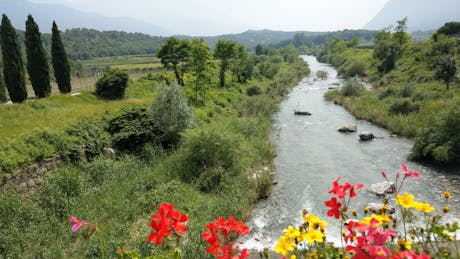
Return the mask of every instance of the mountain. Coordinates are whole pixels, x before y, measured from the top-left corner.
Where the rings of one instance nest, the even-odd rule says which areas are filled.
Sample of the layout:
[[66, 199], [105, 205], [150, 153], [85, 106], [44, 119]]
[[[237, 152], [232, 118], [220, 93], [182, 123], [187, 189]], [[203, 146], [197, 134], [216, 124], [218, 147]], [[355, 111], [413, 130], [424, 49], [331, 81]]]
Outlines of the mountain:
[[409, 32], [420, 31], [434, 30], [442, 26], [445, 22], [452, 21], [460, 21], [460, 0], [389, 0], [384, 7], [364, 28], [374, 30], [379, 30], [385, 27], [394, 25], [396, 21], [403, 19], [404, 17], [408, 17], [408, 28]]
[[81, 11], [61, 5], [55, 4], [34, 3], [24, 0], [0, 0], [0, 13], [5, 13], [9, 18], [16, 29], [24, 30], [26, 21], [28, 14], [32, 14], [39, 27], [42, 32], [46, 32], [51, 31], [52, 21], [55, 20], [60, 30], [75, 28], [93, 28], [99, 30], [114, 30], [130, 32], [140, 32], [152, 35], [170, 35], [171, 33], [164, 29], [153, 25], [149, 23], [129, 18], [119, 17], [107, 17], [99, 14]]

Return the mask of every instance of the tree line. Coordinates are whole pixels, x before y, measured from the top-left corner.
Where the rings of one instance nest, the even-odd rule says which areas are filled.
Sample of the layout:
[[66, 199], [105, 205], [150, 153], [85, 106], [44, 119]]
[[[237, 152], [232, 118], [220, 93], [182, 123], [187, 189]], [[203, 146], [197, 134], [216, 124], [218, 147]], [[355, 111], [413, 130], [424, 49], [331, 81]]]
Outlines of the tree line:
[[[6, 89], [12, 102], [17, 103], [24, 102], [28, 96], [26, 86], [26, 76], [24, 68], [24, 64], [21, 53], [21, 46], [18, 40], [18, 36], [8, 17], [3, 13], [0, 30], [0, 45], [2, 50], [3, 64], [3, 77], [0, 72], [0, 102], [4, 102], [7, 100]], [[26, 66], [27, 72], [36, 98], [44, 98], [51, 95], [50, 72], [47, 53], [43, 45], [41, 34], [38, 25], [30, 14], [26, 20], [25, 43], [27, 61]], [[51, 61], [55, 77], [60, 93], [68, 93], [71, 91], [71, 85], [70, 68], [66, 52], [56, 23], [53, 20], [51, 44]]]

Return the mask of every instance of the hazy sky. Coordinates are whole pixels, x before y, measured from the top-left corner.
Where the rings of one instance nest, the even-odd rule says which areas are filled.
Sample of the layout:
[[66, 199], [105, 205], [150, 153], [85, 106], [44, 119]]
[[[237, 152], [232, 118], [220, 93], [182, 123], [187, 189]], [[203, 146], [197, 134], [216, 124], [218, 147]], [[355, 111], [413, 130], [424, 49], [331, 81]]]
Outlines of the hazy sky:
[[173, 33], [199, 35], [207, 35], [242, 32], [248, 29], [267, 29], [291, 31], [297, 30], [314, 31], [325, 31], [345, 29], [360, 29], [377, 14], [388, 0], [257, 0], [32, 0], [30, 1], [64, 4], [81, 10], [99, 13], [109, 16], [120, 16], [134, 18], [152, 23]]

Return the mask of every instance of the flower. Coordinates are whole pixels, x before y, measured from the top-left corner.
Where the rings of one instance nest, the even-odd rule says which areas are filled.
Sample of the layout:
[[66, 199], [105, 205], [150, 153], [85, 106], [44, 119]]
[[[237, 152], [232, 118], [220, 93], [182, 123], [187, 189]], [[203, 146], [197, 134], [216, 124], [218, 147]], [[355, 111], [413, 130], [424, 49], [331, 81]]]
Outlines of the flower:
[[451, 193], [448, 191], [444, 191], [443, 196], [445, 199], [449, 199], [451, 197]]
[[313, 231], [308, 231], [308, 232], [302, 235], [304, 240], [308, 241], [306, 242], [310, 244], [311, 244], [316, 241], [316, 242], [321, 243], [324, 241], [324, 237], [325, 237], [324, 233], [318, 231], [312, 230]]
[[230, 241], [236, 238], [240, 235], [247, 235], [249, 232], [249, 227], [245, 226], [242, 221], [235, 221], [234, 216], [229, 216], [229, 219], [227, 220], [223, 217], [214, 220], [210, 223], [205, 226], [206, 231], [202, 233], [202, 239], [210, 245], [206, 251], [209, 254], [213, 254], [216, 258], [221, 259], [231, 259], [235, 258], [244, 259], [250, 255], [247, 249], [242, 249], [238, 256], [239, 246], [234, 246], [234, 242]]
[[158, 245], [161, 245], [164, 237], [167, 237], [174, 233], [176, 236], [181, 237], [181, 233], [187, 232], [187, 228], [185, 225], [188, 219], [187, 214], [180, 214], [180, 211], [173, 209], [175, 205], [166, 203], [161, 203], [157, 214], [152, 215], [152, 219], [150, 223], [150, 227], [154, 230], [148, 237], [148, 242], [154, 242]]
[[405, 208], [411, 208], [415, 207], [414, 196], [405, 192], [402, 196], [398, 194], [396, 196], [396, 203], [399, 205], [401, 205]]
[[404, 251], [405, 250], [410, 250], [411, 248], [411, 246], [412, 242], [403, 240], [404, 239], [399, 239], [398, 242], [398, 244], [400, 248], [400, 250]]
[[447, 206], [444, 206], [443, 211], [444, 213], [448, 213], [450, 210], [451, 209]]
[[288, 226], [288, 228], [284, 230], [285, 234], [285, 236], [291, 239], [296, 239], [300, 236], [300, 232], [299, 229], [295, 228], [292, 226]]
[[88, 224], [87, 222], [79, 220], [76, 218], [72, 216], [69, 219], [70, 222], [74, 223], [74, 224], [71, 229], [74, 232], [79, 231], [77, 230], [84, 226]]
[[337, 200], [334, 196], [331, 200], [325, 202], [325, 204], [326, 206], [331, 208], [327, 213], [328, 216], [331, 217], [340, 218], [340, 209], [342, 205], [339, 201], [338, 203]]
[[275, 246], [275, 252], [278, 254], [282, 254], [283, 256], [287, 256], [288, 252], [293, 250], [297, 246], [289, 238], [285, 236], [281, 236], [278, 243]]
[[309, 214], [303, 217], [304, 221], [304, 222], [308, 223], [308, 226], [312, 229], [316, 230], [318, 227], [321, 231], [325, 231], [325, 230], [327, 226], [327, 222], [320, 219], [315, 215], [313, 214]]
[[422, 203], [416, 202], [415, 205], [416, 210], [426, 213], [428, 213], [434, 210], [436, 209], [432, 207], [431, 206], [429, 203]]
[[405, 164], [401, 164], [401, 168], [405, 176], [406, 177], [419, 178], [419, 172], [415, 171], [410, 172], [409, 170], [408, 172], [407, 166]]

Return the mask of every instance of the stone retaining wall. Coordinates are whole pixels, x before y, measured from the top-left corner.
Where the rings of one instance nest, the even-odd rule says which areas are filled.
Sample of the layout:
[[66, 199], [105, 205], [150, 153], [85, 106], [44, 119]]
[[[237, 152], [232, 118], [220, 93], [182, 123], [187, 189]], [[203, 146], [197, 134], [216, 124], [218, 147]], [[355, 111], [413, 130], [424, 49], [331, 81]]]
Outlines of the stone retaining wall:
[[0, 177], [0, 192], [6, 189], [15, 189], [20, 191], [26, 196], [28, 196], [32, 188], [36, 186], [41, 184], [43, 176], [46, 172], [50, 171], [58, 167], [63, 161], [59, 157], [55, 157], [46, 159], [41, 162], [28, 166], [28, 167], [15, 170], [13, 173], [2, 177]]

